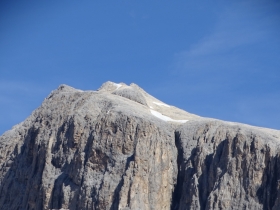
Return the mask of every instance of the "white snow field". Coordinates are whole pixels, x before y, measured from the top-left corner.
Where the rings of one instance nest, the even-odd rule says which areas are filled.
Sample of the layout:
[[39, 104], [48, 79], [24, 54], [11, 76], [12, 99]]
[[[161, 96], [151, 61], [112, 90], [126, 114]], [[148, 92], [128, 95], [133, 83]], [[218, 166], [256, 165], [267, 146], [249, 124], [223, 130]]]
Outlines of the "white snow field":
[[187, 122], [189, 120], [175, 120], [167, 116], [163, 115], [160, 113], [154, 110], [150, 110], [151, 113], [156, 117], [162, 120], [166, 121], [170, 121], [174, 122], [183, 123]]
[[159, 106], [171, 107], [169, 105], [157, 102], [152, 102], [155, 104]]

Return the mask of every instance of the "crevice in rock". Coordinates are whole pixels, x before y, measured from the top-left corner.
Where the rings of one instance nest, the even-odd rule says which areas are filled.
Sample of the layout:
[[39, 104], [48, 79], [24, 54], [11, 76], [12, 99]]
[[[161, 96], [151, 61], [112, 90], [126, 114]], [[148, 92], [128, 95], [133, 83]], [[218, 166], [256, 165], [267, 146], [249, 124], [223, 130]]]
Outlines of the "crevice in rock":
[[279, 193], [279, 165], [280, 165], [279, 161], [279, 157], [277, 154], [277, 156], [269, 158], [266, 163], [266, 167], [264, 170], [264, 174], [262, 179], [262, 183], [258, 190], [256, 194], [258, 198], [260, 203], [263, 204], [263, 209], [266, 210], [275, 209], [279, 209], [279, 202], [277, 198]]
[[62, 204], [64, 195], [63, 190], [63, 184], [67, 177], [67, 174], [63, 173], [62, 174], [58, 176], [58, 177], [55, 181], [51, 196], [50, 205], [51, 203], [51, 209], [58, 209], [62, 208]]
[[[114, 192], [113, 202], [110, 208], [110, 210], [114, 210], [119, 208], [120, 194], [121, 189], [124, 183], [124, 177], [125, 173], [128, 169], [131, 161], [134, 161], [135, 157], [135, 155], [133, 154], [127, 158], [125, 169], [124, 175], [122, 176], [121, 180], [116, 188]], [[130, 202], [130, 193], [129, 191], [128, 198], [128, 205]]]
[[171, 207], [172, 210], [176, 210], [179, 209], [180, 205], [181, 195], [182, 197], [182, 191], [184, 179], [184, 167], [183, 154], [183, 150], [180, 138], [180, 133], [177, 131], [175, 131], [174, 134], [175, 140], [175, 144], [177, 151], [177, 181], [175, 185], [174, 191], [172, 196]]

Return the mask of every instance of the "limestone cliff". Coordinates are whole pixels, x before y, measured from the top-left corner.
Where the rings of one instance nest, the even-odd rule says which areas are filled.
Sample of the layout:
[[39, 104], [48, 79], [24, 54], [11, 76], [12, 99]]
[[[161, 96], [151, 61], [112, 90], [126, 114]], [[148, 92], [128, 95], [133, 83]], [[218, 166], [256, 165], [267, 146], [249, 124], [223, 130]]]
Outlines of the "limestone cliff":
[[63, 85], [49, 95], [38, 109], [22, 123], [15, 126], [0, 137], [0, 209], [127, 209], [227, 209], [280, 209], [280, 167], [279, 150], [280, 136], [279, 131], [199, 117], [164, 103], [153, 97], [135, 84], [128, 85], [106, 82], [96, 91], [82, 91]]

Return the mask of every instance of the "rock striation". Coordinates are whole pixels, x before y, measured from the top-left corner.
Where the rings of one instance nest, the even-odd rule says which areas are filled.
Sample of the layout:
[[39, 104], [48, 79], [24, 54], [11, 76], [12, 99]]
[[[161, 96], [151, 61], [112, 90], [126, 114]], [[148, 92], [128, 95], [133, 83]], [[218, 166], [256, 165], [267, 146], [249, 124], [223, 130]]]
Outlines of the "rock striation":
[[15, 126], [0, 137], [0, 209], [93, 209], [119, 210], [139, 209], [147, 210], [170, 209], [178, 210], [187, 209], [280, 209], [280, 159], [279, 155], [280, 131], [200, 117], [166, 104], [151, 96], [135, 84], [128, 85], [106, 82], [96, 91], [81, 91], [63, 84], [45, 99], [41, 106], [37, 109], [23, 122]]

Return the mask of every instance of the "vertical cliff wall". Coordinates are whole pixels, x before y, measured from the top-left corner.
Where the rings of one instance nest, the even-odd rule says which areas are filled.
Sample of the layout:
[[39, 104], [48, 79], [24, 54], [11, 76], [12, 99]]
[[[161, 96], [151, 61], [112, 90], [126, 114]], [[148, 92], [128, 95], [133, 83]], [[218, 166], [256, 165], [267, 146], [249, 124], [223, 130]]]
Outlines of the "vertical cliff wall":
[[134, 84], [129, 87], [122, 83], [117, 85], [109, 82], [104, 84], [99, 91], [80, 91], [64, 85], [51, 93], [39, 108], [32, 113], [30, 117], [0, 137], [0, 209], [115, 209], [175, 209], [279, 209], [280, 168], [279, 155], [279, 131], [260, 128], [210, 119], [201, 118], [165, 104], [152, 97]]

